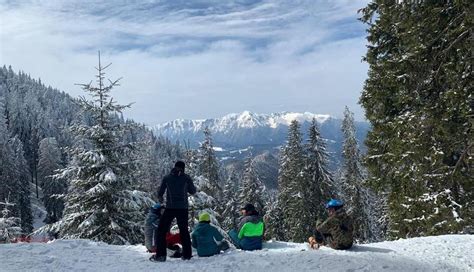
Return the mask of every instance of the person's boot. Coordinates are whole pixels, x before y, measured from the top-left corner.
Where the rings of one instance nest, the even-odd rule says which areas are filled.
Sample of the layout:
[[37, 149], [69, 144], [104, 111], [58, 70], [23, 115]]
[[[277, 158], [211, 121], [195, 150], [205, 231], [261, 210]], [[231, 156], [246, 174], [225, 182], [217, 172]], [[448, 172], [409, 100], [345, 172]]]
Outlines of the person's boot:
[[191, 259], [193, 257], [191, 256], [182, 256], [181, 259], [186, 261]]
[[152, 255], [149, 259], [150, 261], [155, 262], [165, 262], [166, 260], [166, 256], [158, 256], [155, 254], [156, 255]]
[[174, 258], [178, 258], [182, 257], [182, 252], [181, 248], [177, 247], [179, 248], [169, 257]]

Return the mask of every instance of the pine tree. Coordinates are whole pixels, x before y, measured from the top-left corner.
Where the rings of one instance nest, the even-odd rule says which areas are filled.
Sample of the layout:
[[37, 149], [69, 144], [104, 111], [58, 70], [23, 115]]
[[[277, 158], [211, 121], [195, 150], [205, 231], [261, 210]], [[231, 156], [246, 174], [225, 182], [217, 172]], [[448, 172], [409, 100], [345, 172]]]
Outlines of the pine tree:
[[3, 101], [0, 100], [0, 181], [2, 185], [0, 188], [0, 200], [8, 199], [12, 191], [16, 189], [15, 183], [15, 172], [14, 157], [10, 142], [9, 131], [7, 125], [7, 121], [5, 117], [5, 110], [4, 106]]
[[239, 202], [236, 197], [238, 192], [237, 185], [238, 187], [238, 179], [237, 175], [235, 171], [231, 171], [226, 182], [224, 186], [223, 193], [223, 202], [224, 208], [222, 214], [223, 221], [222, 226], [226, 229], [230, 230], [231, 229], [237, 229], [237, 222], [239, 215]]
[[38, 170], [38, 181], [43, 191], [43, 202], [45, 206], [47, 214], [45, 219], [45, 223], [53, 223], [57, 221], [61, 218], [64, 207], [64, 202], [61, 197], [66, 193], [67, 187], [65, 181], [58, 178], [54, 178], [53, 176], [58, 169], [62, 168], [62, 163], [61, 159], [62, 155], [57, 142], [54, 137], [42, 139], [39, 144], [39, 160], [37, 168]]
[[284, 218], [283, 209], [278, 199], [277, 195], [270, 195], [266, 207], [267, 207], [267, 211], [264, 217], [265, 225], [266, 228], [265, 233], [266, 238], [269, 239], [282, 240], [282, 241], [287, 239], [287, 231], [284, 227]]
[[186, 172], [193, 180], [197, 188], [197, 193], [189, 197], [189, 224], [192, 229], [197, 222], [198, 215], [205, 211], [209, 213], [211, 217], [211, 222], [215, 225], [220, 229], [220, 225], [221, 217], [218, 211], [218, 207], [219, 208], [217, 199], [203, 191], [202, 186], [208, 185], [208, 179], [204, 177], [201, 173], [201, 167], [200, 159], [202, 158], [197, 150], [188, 149], [184, 152], [184, 156], [186, 164]]
[[473, 88], [472, 57], [473, 1], [388, 1], [375, 0], [362, 10], [361, 20], [368, 25], [368, 49], [365, 59], [369, 65], [369, 72], [360, 101], [372, 126], [366, 142], [368, 148], [367, 161], [371, 185], [388, 195], [389, 231], [392, 238], [453, 233], [458, 233], [474, 225], [473, 145], [472, 98]]
[[354, 238], [358, 241], [367, 241], [371, 235], [370, 232], [369, 221], [370, 223], [368, 209], [369, 193], [367, 188], [365, 188], [363, 172], [361, 164], [360, 153], [355, 134], [356, 134], [353, 114], [346, 105], [344, 113], [344, 118], [342, 124], [342, 130], [344, 138], [343, 145], [343, 174], [342, 179], [343, 193], [343, 197], [345, 201], [348, 212], [352, 217], [354, 221]]
[[279, 193], [278, 198], [278, 202], [284, 207], [282, 214], [283, 215], [282, 228], [286, 230], [286, 234], [283, 240], [291, 240], [297, 242], [306, 241], [307, 235], [304, 224], [308, 219], [308, 211], [305, 206], [304, 191], [308, 189], [304, 187], [305, 183], [304, 166], [305, 168], [304, 153], [302, 142], [302, 137], [299, 124], [295, 119], [289, 127], [287, 145], [282, 149], [280, 157], [280, 164], [278, 186]]
[[14, 153], [14, 165], [16, 166], [15, 179], [15, 183], [16, 188], [12, 193], [15, 197], [13, 202], [18, 213], [18, 217], [20, 217], [21, 221], [21, 227], [24, 233], [31, 233], [33, 229], [33, 219], [31, 203], [30, 196], [30, 179], [29, 172], [28, 163], [24, 156], [24, 152], [23, 145], [19, 138], [15, 136], [11, 140], [12, 149]]
[[266, 192], [265, 187], [257, 175], [253, 165], [252, 158], [248, 157], [245, 162], [245, 168], [242, 181], [239, 190], [239, 199], [241, 207], [249, 203], [254, 205], [256, 209], [259, 213], [263, 214], [265, 209], [265, 200], [264, 196]]
[[108, 85], [104, 84], [104, 71], [110, 64], [104, 67], [100, 63], [100, 53], [97, 78], [97, 86], [93, 86], [92, 83], [81, 85], [84, 91], [92, 95], [92, 102], [82, 96], [79, 103], [84, 112], [91, 116], [92, 125], [78, 124], [74, 125], [70, 128], [77, 136], [86, 139], [87, 145], [69, 149], [72, 159], [64, 170], [57, 176], [67, 180], [70, 184], [66, 198], [63, 218], [59, 221], [44, 228], [44, 230], [57, 231], [62, 238], [81, 238], [102, 241], [113, 244], [139, 243], [143, 236], [143, 225], [144, 215], [142, 211], [148, 206], [152, 205], [153, 201], [147, 197], [145, 193], [134, 190], [134, 183], [131, 178], [134, 167], [134, 163], [129, 160], [133, 145], [129, 143], [123, 143], [119, 141], [119, 137], [128, 127], [124, 124], [114, 122], [114, 113], [120, 113], [130, 105], [118, 105], [110, 95], [111, 90], [118, 85], [118, 80], [112, 82]]
[[201, 184], [201, 190], [207, 194], [213, 197], [217, 200], [219, 200], [221, 196], [222, 190], [219, 179], [219, 165], [215, 153], [213, 145], [212, 136], [210, 130], [207, 126], [204, 130], [204, 140], [200, 146], [200, 157], [199, 162], [200, 172], [206, 181], [204, 184]]
[[326, 215], [325, 204], [328, 200], [336, 195], [336, 190], [332, 176], [328, 168], [328, 156], [325, 143], [321, 137], [317, 123], [315, 119], [313, 119], [308, 133], [309, 137], [305, 148], [306, 154], [305, 183], [304, 188], [308, 189], [303, 191], [307, 207], [307, 217], [304, 224], [306, 233], [308, 236], [314, 232], [317, 220], [323, 220]]
[[1, 211], [0, 224], [0, 243], [10, 243], [13, 239], [17, 237], [21, 234], [22, 230], [20, 226], [21, 219], [18, 217], [11, 216], [10, 208], [15, 205], [11, 203], [6, 198], [4, 202], [0, 202], [0, 207], [2, 207]]

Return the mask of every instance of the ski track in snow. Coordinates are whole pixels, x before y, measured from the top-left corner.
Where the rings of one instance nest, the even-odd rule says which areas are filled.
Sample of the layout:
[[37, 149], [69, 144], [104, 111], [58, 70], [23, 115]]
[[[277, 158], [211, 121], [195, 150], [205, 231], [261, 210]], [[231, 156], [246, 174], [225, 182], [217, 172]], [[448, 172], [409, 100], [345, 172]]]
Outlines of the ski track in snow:
[[309, 250], [305, 244], [274, 242], [265, 243], [264, 249], [260, 251], [248, 252], [233, 250], [220, 255], [207, 258], [194, 257], [189, 261], [168, 258], [167, 263], [153, 263], [147, 259], [152, 255], [145, 252], [144, 246], [112, 246], [87, 240], [58, 240], [45, 244], [8, 244], [0, 245], [0, 271], [183, 271], [259, 271], [366, 271], [474, 271], [474, 262], [472, 255], [474, 248], [474, 235], [446, 235], [442, 236], [418, 238], [362, 245], [358, 245], [347, 251], [337, 251], [325, 247], [319, 250]]

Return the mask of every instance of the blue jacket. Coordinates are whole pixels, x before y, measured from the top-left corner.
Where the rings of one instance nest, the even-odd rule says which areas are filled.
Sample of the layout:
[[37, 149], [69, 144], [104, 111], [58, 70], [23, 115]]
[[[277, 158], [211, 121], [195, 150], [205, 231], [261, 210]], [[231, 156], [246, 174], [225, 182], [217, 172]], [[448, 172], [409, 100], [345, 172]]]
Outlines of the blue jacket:
[[155, 244], [155, 231], [158, 227], [159, 222], [160, 218], [160, 211], [152, 208], [150, 208], [146, 218], [145, 221], [145, 245], [147, 249], [151, 251], [154, 250]]
[[195, 228], [192, 234], [192, 246], [197, 249], [198, 256], [202, 257], [206, 257], [214, 255], [220, 252], [217, 242], [221, 242], [223, 239], [223, 237], [219, 231], [213, 226], [208, 223], [199, 223]]

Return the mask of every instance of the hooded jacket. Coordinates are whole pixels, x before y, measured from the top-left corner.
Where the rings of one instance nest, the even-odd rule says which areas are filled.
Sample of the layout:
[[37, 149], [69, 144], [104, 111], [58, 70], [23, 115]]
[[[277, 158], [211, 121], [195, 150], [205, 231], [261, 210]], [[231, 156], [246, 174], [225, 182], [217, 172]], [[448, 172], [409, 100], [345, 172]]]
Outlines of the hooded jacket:
[[325, 237], [329, 237], [328, 242], [329, 246], [335, 249], [341, 249], [350, 248], [353, 243], [353, 227], [352, 220], [343, 209], [336, 211], [334, 215], [331, 216], [322, 223], [317, 226], [317, 231], [321, 233]]
[[253, 250], [262, 249], [263, 238], [264, 230], [264, 225], [262, 217], [257, 214], [249, 215], [242, 218], [241, 222], [239, 224], [239, 228], [238, 237], [240, 240], [240, 246], [245, 250]]
[[146, 248], [150, 251], [156, 250], [155, 241], [155, 231], [157, 228], [159, 223], [160, 217], [160, 211], [152, 208], [150, 208], [146, 218], [145, 221], [145, 244]]
[[217, 242], [222, 241], [224, 237], [219, 232], [216, 228], [208, 223], [200, 222], [195, 228], [192, 234], [192, 246], [197, 249], [198, 256], [202, 257], [206, 257], [214, 255], [220, 252]]
[[192, 179], [182, 170], [178, 168], [173, 168], [170, 174], [164, 177], [160, 186], [158, 193], [158, 195], [160, 202], [163, 202], [163, 196], [166, 191], [166, 209], [188, 209], [188, 193], [192, 195], [196, 193], [196, 188], [193, 183]]

